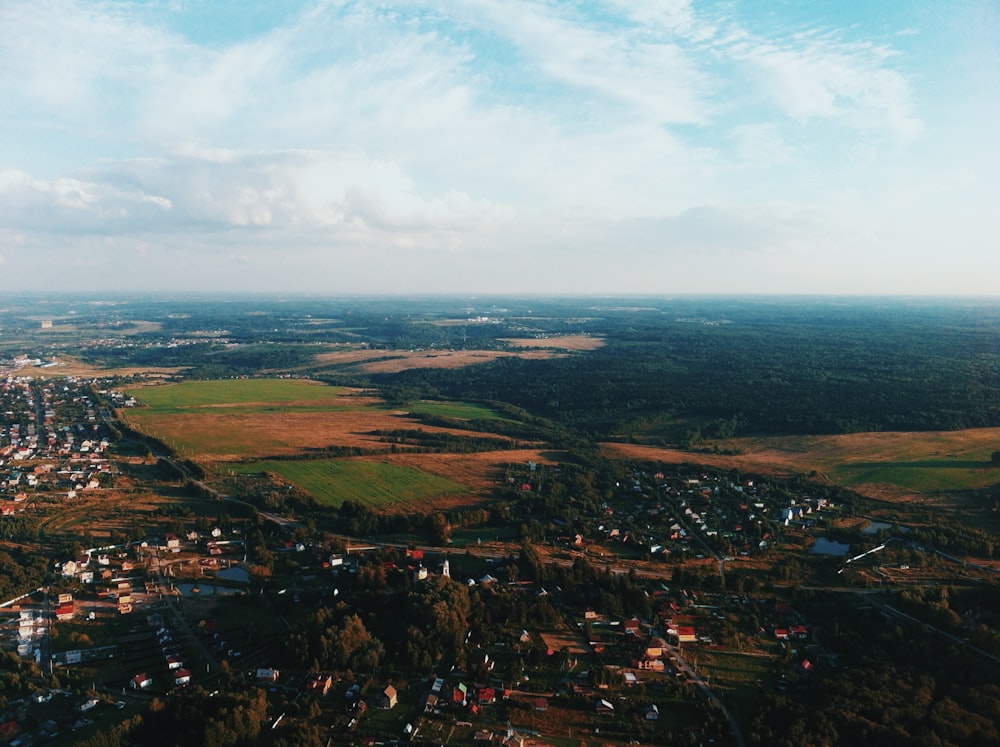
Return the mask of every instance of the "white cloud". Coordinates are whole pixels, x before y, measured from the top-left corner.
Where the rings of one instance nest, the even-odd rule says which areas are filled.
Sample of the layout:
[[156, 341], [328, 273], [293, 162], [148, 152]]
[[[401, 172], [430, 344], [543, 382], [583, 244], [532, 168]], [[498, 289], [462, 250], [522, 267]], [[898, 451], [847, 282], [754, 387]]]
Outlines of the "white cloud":
[[803, 33], [786, 40], [740, 38], [728, 47], [728, 53], [738, 62], [748, 65], [751, 76], [758, 81], [757, 92], [771, 98], [787, 115], [804, 124], [816, 119], [834, 119], [848, 128], [909, 140], [922, 133], [923, 125], [914, 112], [910, 84], [903, 75], [887, 66], [894, 53], [886, 47], [866, 42], [844, 42], [829, 34]]
[[[844, 257], [862, 256], [942, 234], [948, 215], [967, 215], [955, 190], [922, 194], [920, 185], [938, 183], [972, 146], [942, 147], [913, 58], [898, 53], [928, 34], [901, 36], [888, 24], [877, 38], [862, 28], [804, 28], [773, 9], [765, 18], [752, 3], [705, 4], [679, 0], [561, 3], [544, 0], [415, 0], [410, 3], [315, 2], [283, 15], [284, 25], [227, 40], [223, 29], [207, 44], [183, 35], [188, 5], [11, 0], [0, 5], [0, 99], [8, 103], [0, 130], [0, 239], [11, 277], [42, 255], [96, 264], [96, 281], [117, 271], [183, 284], [200, 266], [239, 287], [313, 281], [294, 268], [311, 266], [372, 290], [391, 283], [370, 266], [343, 268], [354, 257], [394, 275], [399, 288], [414, 280], [516, 287], [519, 274], [504, 263], [524, 263], [558, 275], [568, 291], [581, 273], [631, 289], [648, 266], [695, 284], [699, 272], [678, 265], [726, 260], [738, 281], [758, 263], [785, 283], [793, 271], [806, 277]], [[972, 121], [963, 142], [996, 152], [993, 131]], [[964, 204], [991, 205], [991, 181], [980, 176], [963, 181], [979, 191]], [[971, 217], [962, 240], [979, 247], [985, 218]], [[988, 153], [969, 167], [975, 171], [992, 162]], [[912, 161], [912, 170], [897, 178], [892, 170]], [[655, 289], [657, 280], [643, 277], [643, 290]], [[898, 32], [919, 26], [908, 16]], [[975, 110], [988, 120], [990, 102]]]

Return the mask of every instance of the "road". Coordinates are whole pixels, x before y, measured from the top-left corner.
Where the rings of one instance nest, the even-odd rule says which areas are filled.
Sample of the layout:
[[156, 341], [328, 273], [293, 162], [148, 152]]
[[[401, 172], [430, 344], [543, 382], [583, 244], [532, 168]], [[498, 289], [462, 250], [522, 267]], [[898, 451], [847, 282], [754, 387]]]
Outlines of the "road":
[[717, 706], [726, 716], [737, 747], [747, 747], [739, 724], [734, 716], [725, 705], [714, 693], [693, 667], [683, 658], [681, 647], [668, 644], [667, 648], [678, 669], [684, 673], [695, 685], [701, 689], [707, 700]]

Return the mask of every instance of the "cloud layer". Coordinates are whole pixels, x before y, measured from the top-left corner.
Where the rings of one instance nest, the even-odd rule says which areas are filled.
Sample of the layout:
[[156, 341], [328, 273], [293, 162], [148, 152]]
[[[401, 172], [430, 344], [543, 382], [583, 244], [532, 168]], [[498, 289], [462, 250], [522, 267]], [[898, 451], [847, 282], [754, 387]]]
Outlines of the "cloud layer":
[[987, 168], [998, 160], [988, 123], [962, 122], [962, 139], [939, 106], [975, 102], [976, 86], [949, 89], [942, 80], [969, 63], [947, 52], [949, 35], [997, 21], [982, 5], [941, 25], [917, 2], [906, 17], [841, 17], [762, 14], [756, 3], [649, 2], [548, 3], [540, 0], [380, 3], [334, 1], [271, 6], [205, 4], [10, 0], [0, 10], [0, 98], [8, 103], [0, 128], [0, 288], [120, 287], [350, 292], [905, 292], [991, 293], [982, 269], [1000, 271], [984, 237], [991, 224], [975, 208], [992, 202]]

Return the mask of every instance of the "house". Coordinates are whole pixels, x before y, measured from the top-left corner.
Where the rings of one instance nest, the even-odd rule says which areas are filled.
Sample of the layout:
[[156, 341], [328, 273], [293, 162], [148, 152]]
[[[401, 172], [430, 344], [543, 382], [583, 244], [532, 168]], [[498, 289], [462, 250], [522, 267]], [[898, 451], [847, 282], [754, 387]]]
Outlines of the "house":
[[692, 642], [697, 642], [697, 636], [694, 626], [678, 626], [672, 631], [677, 637], [679, 643]]
[[437, 694], [433, 693], [428, 693], [425, 699], [424, 708], [424, 713], [433, 713], [437, 708], [439, 699]]
[[492, 704], [496, 702], [496, 692], [494, 688], [490, 687], [480, 687], [477, 693], [477, 702], [482, 705], [487, 704]]
[[643, 655], [647, 658], [657, 658], [663, 656], [666, 652], [667, 644], [662, 638], [654, 637], [648, 641]]
[[77, 710], [81, 713], [91, 710], [99, 704], [98, 698], [94, 697], [89, 697], [77, 703]]
[[532, 703], [533, 710], [540, 712], [547, 711], [548, 706], [548, 702], [546, 698], [542, 697], [538, 697], [533, 700]]
[[659, 712], [658, 708], [656, 704], [651, 704], [644, 709], [644, 718], [647, 720], [658, 720], [659, 716]]
[[130, 688], [139, 690], [146, 689], [152, 686], [152, 679], [150, 675], [145, 673], [141, 673], [133, 677], [130, 681]]
[[454, 703], [459, 703], [463, 705], [467, 704], [468, 692], [468, 687], [464, 683], [460, 683], [452, 689], [452, 694], [451, 701]]
[[596, 704], [596, 710], [599, 715], [613, 715], [615, 711], [614, 705], [609, 701], [605, 699], [599, 699]]
[[315, 695], [324, 696], [328, 694], [333, 682], [332, 676], [319, 674], [315, 676], [308, 684], [307, 689]]
[[56, 610], [56, 619], [59, 621], [68, 621], [73, 619], [74, 615], [74, 605], [72, 601], [68, 603], [59, 605]]
[[644, 657], [635, 661], [635, 668], [644, 671], [661, 672], [665, 671], [665, 664], [663, 660], [659, 658], [650, 658]]
[[191, 675], [189, 671], [183, 668], [181, 668], [174, 671], [174, 683], [175, 687], [181, 687], [190, 683], [191, 679]]
[[379, 708], [386, 709], [392, 709], [397, 703], [397, 690], [391, 685], [387, 685], [385, 689], [377, 696], [376, 703]]

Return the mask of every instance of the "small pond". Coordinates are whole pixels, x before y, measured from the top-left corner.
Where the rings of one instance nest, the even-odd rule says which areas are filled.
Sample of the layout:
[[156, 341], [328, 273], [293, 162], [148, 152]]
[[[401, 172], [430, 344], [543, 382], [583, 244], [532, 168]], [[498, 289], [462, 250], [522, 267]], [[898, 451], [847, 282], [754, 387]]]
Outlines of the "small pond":
[[220, 571], [215, 574], [216, 578], [227, 581], [250, 584], [250, 574], [246, 569], [240, 566], [234, 566]]
[[825, 538], [817, 538], [810, 549], [810, 553], [828, 556], [842, 557], [846, 555], [849, 550], [849, 545], [842, 543], [829, 540]]

